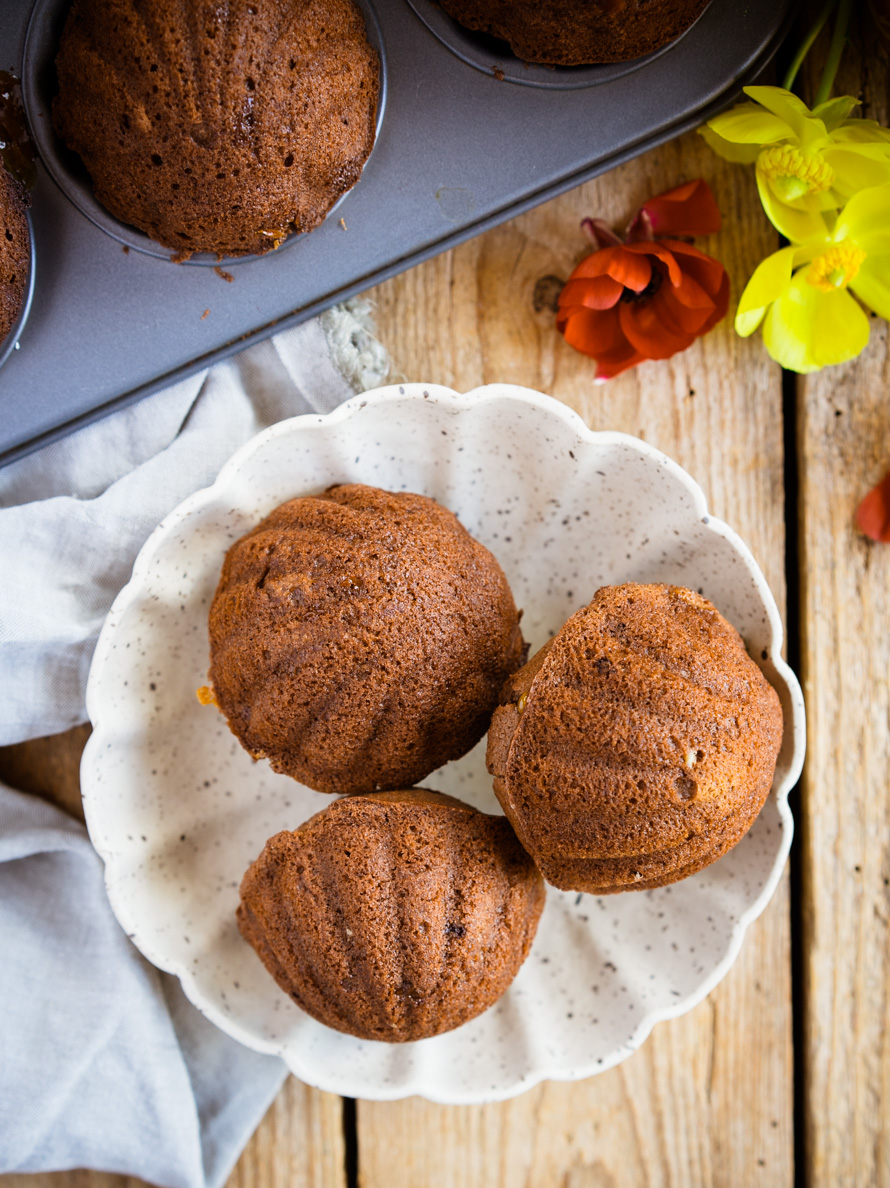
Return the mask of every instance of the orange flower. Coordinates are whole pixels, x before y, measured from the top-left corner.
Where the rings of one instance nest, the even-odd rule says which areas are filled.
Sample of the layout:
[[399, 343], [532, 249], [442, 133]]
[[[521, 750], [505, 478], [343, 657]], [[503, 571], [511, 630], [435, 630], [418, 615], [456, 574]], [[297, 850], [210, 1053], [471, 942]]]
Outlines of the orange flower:
[[720, 218], [711, 190], [699, 179], [646, 202], [627, 230], [627, 242], [623, 242], [598, 220], [584, 221], [600, 248], [576, 267], [560, 294], [556, 325], [572, 347], [597, 359], [596, 380], [606, 380], [644, 360], [668, 358], [706, 333], [727, 314], [730, 282], [722, 264], [687, 243], [674, 238], [654, 240], [654, 234], [689, 235], [719, 230]]
[[858, 526], [863, 533], [877, 542], [890, 543], [890, 472], [864, 498], [859, 505], [856, 515]]

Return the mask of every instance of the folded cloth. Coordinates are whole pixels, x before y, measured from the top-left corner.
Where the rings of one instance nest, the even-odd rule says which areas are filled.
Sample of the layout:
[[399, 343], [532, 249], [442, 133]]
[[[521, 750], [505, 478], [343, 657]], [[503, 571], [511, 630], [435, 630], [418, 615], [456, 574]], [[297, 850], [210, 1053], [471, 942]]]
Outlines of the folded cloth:
[[282, 1061], [252, 1052], [225, 1036], [187, 1002], [176, 979], [158, 972], [139, 955], [113, 917], [105, 895], [101, 863], [81, 825], [47, 803], [0, 785], [0, 933], [4, 957], [0, 965], [0, 1170], [31, 1172], [86, 1167], [132, 1175], [171, 1188], [223, 1185], [241, 1149], [283, 1082], [286, 1072]]
[[[32, 1172], [87, 1167], [139, 1177], [166, 1188], [219, 1188], [285, 1077], [282, 1061], [247, 1050], [214, 1028], [186, 1001], [177, 980], [152, 968], [136, 951], [110, 912], [99, 861], [81, 825], [49, 805], [0, 784], [0, 1172]], [[85, 683], [98, 631], [116, 593], [128, 580], [136, 554], [155, 525], [188, 494], [211, 482], [227, 457], [260, 429], [287, 416], [329, 411], [353, 393], [381, 383], [389, 366], [386, 353], [371, 333], [368, 303], [355, 300], [140, 402], [0, 470], [0, 686], [3, 702], [0, 744], [61, 731], [86, 720]]]

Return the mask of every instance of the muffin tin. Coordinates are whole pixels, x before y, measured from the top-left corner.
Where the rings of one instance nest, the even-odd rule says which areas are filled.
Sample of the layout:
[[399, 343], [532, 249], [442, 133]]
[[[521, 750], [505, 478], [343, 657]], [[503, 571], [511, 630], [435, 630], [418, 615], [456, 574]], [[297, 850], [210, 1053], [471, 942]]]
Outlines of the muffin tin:
[[32, 0], [8, 0], [0, 6], [0, 42], [8, 56], [0, 64], [22, 74], [28, 119], [45, 160], [32, 196], [32, 219], [41, 268], [26, 332], [0, 375], [0, 464], [231, 354], [596, 175], [701, 122], [765, 70], [790, 21], [792, 0], [714, 0], [695, 25], [669, 47], [638, 62], [596, 67], [550, 68], [520, 64], [499, 44], [461, 30], [429, 0], [363, 0], [371, 38], [384, 53], [386, 103], [377, 143], [359, 182], [320, 228], [263, 257], [248, 257], [222, 270], [172, 264], [164, 252], [96, 207], [79, 171], [54, 142], [47, 120], [54, 48], [65, 0], [38, 0], [32, 20]]

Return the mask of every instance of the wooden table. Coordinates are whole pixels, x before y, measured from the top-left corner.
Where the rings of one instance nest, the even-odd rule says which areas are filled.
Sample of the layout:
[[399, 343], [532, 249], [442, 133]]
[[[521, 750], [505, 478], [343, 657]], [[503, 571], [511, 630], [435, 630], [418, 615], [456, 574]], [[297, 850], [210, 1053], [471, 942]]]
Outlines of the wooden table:
[[[885, 1024], [890, 1008], [890, 546], [873, 546], [856, 532], [856, 502], [890, 465], [890, 356], [886, 322], [873, 320], [871, 344], [858, 361], [809, 378], [783, 377], [758, 340], [737, 339], [728, 320], [703, 341], [668, 362], [647, 364], [604, 386], [593, 386], [591, 364], [557, 336], [541, 278], [565, 278], [584, 250], [578, 221], [591, 214], [621, 226], [646, 197], [696, 176], [710, 180], [724, 215], [724, 231], [701, 246], [724, 260], [737, 296], [756, 263], [779, 244], [761, 211], [751, 171], [721, 163], [692, 133], [372, 290], [380, 336], [392, 353], [397, 378], [434, 380], [463, 391], [490, 381], [514, 382], [550, 393], [576, 409], [591, 427], [634, 433], [671, 455], [702, 484], [714, 512], [737, 528], [759, 561], [786, 617], [789, 658], [803, 680], [809, 715], [809, 754], [803, 781], [791, 800], [798, 826], [790, 866], [725, 981], [689, 1015], [658, 1025], [638, 1053], [613, 1070], [579, 1084], [544, 1084], [506, 1104], [444, 1108], [416, 1098], [394, 1103], [347, 1102], [289, 1080], [241, 1157], [227, 1188], [591, 1188], [791, 1185], [795, 1180], [823, 1188], [890, 1183], [890, 1042]], [[87, 728], [0, 751], [0, 778], [79, 811], [77, 764]], [[847, 55], [836, 93], [861, 94], [868, 115], [888, 123], [888, 62], [862, 53], [861, 39]], [[78, 1170], [37, 1176], [2, 1175], [0, 1188], [123, 1188], [136, 1180]]]

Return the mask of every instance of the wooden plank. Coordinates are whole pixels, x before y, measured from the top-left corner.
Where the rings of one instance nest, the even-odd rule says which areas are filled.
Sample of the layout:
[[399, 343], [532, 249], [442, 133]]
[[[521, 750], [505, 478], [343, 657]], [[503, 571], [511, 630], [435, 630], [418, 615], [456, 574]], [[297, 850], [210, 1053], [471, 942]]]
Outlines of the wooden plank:
[[[758, 558], [781, 605], [784, 597], [783, 462], [780, 372], [757, 343], [737, 340], [728, 322], [685, 354], [665, 363], [650, 363], [604, 386], [594, 386], [592, 364], [566, 346], [554, 330], [551, 311], [534, 307], [535, 286], [544, 277], [564, 278], [587, 249], [578, 227], [581, 217], [595, 214], [619, 227], [649, 195], [699, 175], [712, 182], [725, 218], [726, 231], [703, 246], [721, 257], [731, 273], [736, 296], [758, 261], [779, 244], [761, 212], [750, 173], [718, 161], [694, 133], [505, 225], [374, 290], [380, 334], [406, 379], [438, 381], [463, 390], [491, 381], [514, 382], [546, 391], [577, 409], [592, 428], [623, 430], [643, 437], [675, 458], [702, 483], [714, 511], [737, 527]], [[682, 1019], [659, 1025], [639, 1053], [614, 1070], [582, 1083], [544, 1085], [511, 1102], [484, 1107], [440, 1107], [421, 1100], [358, 1104], [360, 1182], [364, 1188], [533, 1188], [644, 1185], [786, 1185], [793, 1180], [792, 1073], [788, 887], [784, 879], [772, 903], [750, 932], [737, 966], [706, 1002]]]
[[[859, 500], [890, 468], [890, 351], [887, 322], [874, 319], [869, 347], [857, 361], [801, 379], [798, 385], [800, 476], [800, 565], [803, 599], [803, 678], [809, 718], [809, 751], [802, 791], [804, 806], [800, 837], [803, 871], [803, 919], [805, 959], [806, 1179], [811, 1188], [890, 1184], [890, 1036], [886, 1025], [890, 1011], [890, 798], [887, 791], [890, 772], [890, 547], [872, 544], [859, 534], [853, 517]], [[890, 79], [887, 59], [862, 52], [872, 36], [864, 20], [847, 52], [834, 92], [864, 98], [863, 114], [888, 124]], [[809, 80], [811, 93], [827, 46], [818, 44]]]

